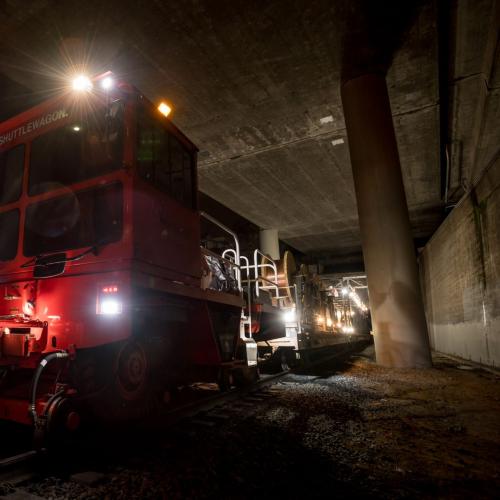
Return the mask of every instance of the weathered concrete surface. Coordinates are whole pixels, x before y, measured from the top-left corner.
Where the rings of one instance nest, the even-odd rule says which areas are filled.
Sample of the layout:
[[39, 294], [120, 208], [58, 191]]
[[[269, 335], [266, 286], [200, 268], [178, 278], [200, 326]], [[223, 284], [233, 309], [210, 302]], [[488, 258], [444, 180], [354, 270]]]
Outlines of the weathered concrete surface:
[[456, 206], [426, 246], [420, 256], [421, 275], [431, 343], [434, 349], [489, 365], [500, 367], [500, 159], [488, 170], [475, 189]]
[[499, 152], [498, 129], [500, 122], [500, 39], [498, 35], [500, 23], [500, 2], [496, 0], [465, 0], [451, 3], [454, 7], [450, 12], [451, 36], [450, 45], [452, 50], [450, 55], [449, 68], [450, 113], [449, 118], [449, 142], [448, 146], [450, 169], [449, 174], [448, 201], [455, 202], [472, 186], [476, 184], [486, 167]]
[[259, 236], [260, 244], [260, 248], [263, 253], [270, 256], [273, 260], [279, 260], [281, 257], [280, 253], [279, 240], [279, 233], [277, 229], [262, 229]]
[[417, 266], [399, 157], [386, 82], [384, 75], [372, 73], [358, 76], [343, 83], [341, 94], [347, 131], [361, 233], [365, 266], [367, 276], [377, 362], [385, 366], [406, 368], [429, 367], [431, 363], [427, 329], [418, 276]]

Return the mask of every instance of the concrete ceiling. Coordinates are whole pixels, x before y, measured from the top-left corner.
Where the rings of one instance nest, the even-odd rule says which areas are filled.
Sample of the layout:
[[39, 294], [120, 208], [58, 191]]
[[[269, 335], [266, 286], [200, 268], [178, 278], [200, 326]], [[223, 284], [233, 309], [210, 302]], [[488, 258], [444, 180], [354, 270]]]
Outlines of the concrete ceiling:
[[[200, 148], [199, 168], [201, 190], [262, 228], [279, 228], [281, 239], [299, 250], [335, 260], [360, 253], [359, 231], [347, 141], [340, 98], [340, 78], [374, 69], [388, 70], [387, 78], [414, 236], [420, 239], [429, 238], [443, 218], [445, 201], [453, 204], [498, 151], [499, 99], [498, 3], [493, 0], [392, 2], [310, 0], [110, 1], [2, 0], [1, 7], [0, 85], [3, 89], [3, 115], [55, 90], [70, 64], [85, 60], [93, 73], [110, 68], [123, 75], [153, 100], [167, 96], [175, 106], [174, 120]], [[440, 163], [440, 145], [448, 144], [449, 168]], [[440, 109], [440, 92], [447, 105]], [[17, 92], [9, 87], [15, 81]]]

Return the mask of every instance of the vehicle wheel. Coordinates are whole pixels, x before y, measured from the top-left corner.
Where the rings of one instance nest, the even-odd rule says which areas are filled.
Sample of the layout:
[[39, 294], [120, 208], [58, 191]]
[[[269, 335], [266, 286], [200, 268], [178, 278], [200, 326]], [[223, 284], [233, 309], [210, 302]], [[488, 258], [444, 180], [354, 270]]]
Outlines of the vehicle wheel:
[[81, 421], [80, 413], [76, 409], [71, 399], [63, 395], [49, 398], [48, 405], [45, 409], [42, 415], [39, 416], [39, 425], [35, 426], [34, 437], [34, 445], [35, 449], [40, 449], [44, 447], [48, 447], [54, 449], [61, 446], [70, 444], [74, 435], [79, 429]]
[[127, 401], [135, 401], [141, 399], [147, 387], [149, 376], [149, 369], [147, 357], [143, 347], [137, 342], [133, 341], [125, 344], [119, 353], [117, 359], [116, 382], [116, 386], [123, 399]]
[[[131, 339], [95, 352], [91, 357], [90, 362], [86, 363], [78, 373], [78, 385], [97, 388], [96, 392], [92, 391], [83, 397], [88, 411], [100, 420], [109, 421], [123, 421], [139, 419], [145, 417], [159, 407], [161, 403], [162, 386], [154, 376], [154, 371], [151, 360], [151, 355], [145, 343], [137, 339]], [[93, 374], [98, 382], [93, 381]]]

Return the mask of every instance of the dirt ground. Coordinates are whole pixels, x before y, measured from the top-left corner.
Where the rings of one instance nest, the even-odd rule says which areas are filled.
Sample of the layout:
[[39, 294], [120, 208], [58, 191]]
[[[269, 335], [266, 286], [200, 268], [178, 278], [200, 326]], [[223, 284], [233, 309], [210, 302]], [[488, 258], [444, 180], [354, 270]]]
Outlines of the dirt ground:
[[[396, 370], [379, 367], [373, 361], [374, 355], [372, 347], [347, 363], [342, 371], [325, 369], [313, 376], [290, 376], [282, 386], [279, 404], [257, 418], [284, 429], [306, 448], [326, 457], [333, 470], [333, 479], [340, 482], [344, 493], [359, 493], [387, 498], [411, 497], [426, 498], [498, 498], [500, 487], [500, 376], [434, 353], [433, 359], [434, 367], [428, 370]], [[318, 483], [318, 496], [335, 495], [335, 488], [328, 490]]]
[[17, 489], [44, 498], [183, 498], [451, 498], [497, 498], [500, 489], [500, 391], [498, 375], [438, 355], [434, 355], [434, 368], [420, 371], [385, 369], [374, 364], [372, 347], [340, 364], [333, 363], [313, 373], [289, 375], [271, 389], [275, 396], [235, 414], [223, 424], [210, 428], [201, 427], [194, 432], [168, 434], [159, 438], [153, 447], [132, 448], [117, 458], [96, 455], [94, 463], [84, 465], [82, 470], [91, 469], [95, 481], [80, 481], [76, 476], [46, 475]]

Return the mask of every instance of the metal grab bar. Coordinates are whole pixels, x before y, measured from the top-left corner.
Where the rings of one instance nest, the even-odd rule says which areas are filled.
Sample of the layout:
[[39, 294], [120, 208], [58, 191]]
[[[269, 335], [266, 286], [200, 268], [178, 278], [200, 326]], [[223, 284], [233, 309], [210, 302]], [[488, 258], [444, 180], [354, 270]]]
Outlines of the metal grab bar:
[[[218, 257], [228, 262], [235, 267], [241, 269], [239, 270], [246, 269], [246, 267], [248, 267], [248, 260], [244, 255], [240, 256], [240, 263], [241, 261], [245, 261], [247, 262], [247, 266], [239, 265], [235, 264], [236, 258], [236, 251], [233, 249], [227, 249], [222, 252], [222, 257]], [[204, 249], [214, 255], [218, 255], [213, 252], [207, 249]], [[231, 256], [232, 256], [234, 260], [231, 260]], [[230, 253], [229, 257], [226, 255]]]
[[236, 279], [238, 284], [238, 288], [241, 292], [242, 289], [241, 284], [240, 258], [240, 249], [239, 240], [237, 234], [219, 221], [210, 215], [203, 211], [200, 211], [200, 217], [204, 218], [224, 231], [230, 235], [234, 239], [235, 247], [235, 261], [234, 263]]
[[240, 256], [240, 261], [242, 261], [246, 262], [246, 265], [244, 266], [240, 266], [241, 269], [245, 269], [247, 272], [247, 276], [249, 271], [250, 267], [249, 259], [245, 256]]
[[[255, 288], [257, 297], [260, 297], [259, 290], [260, 286], [258, 281], [261, 279], [270, 283], [273, 284], [273, 289], [275, 286], [276, 292], [276, 298], [279, 299], [279, 292], [277, 282], [278, 282], [277, 273], [277, 266], [273, 260], [258, 249], [255, 249], [254, 254], [254, 270], [256, 286]], [[274, 282], [263, 277], [259, 277], [259, 268], [270, 267], [274, 272]], [[258, 264], [258, 257], [259, 255], [268, 261], [269, 261], [269, 264], [266, 263]]]
[[[247, 315], [245, 315], [245, 311], [243, 309], [241, 313], [240, 330], [240, 337], [243, 339], [247, 338], [247, 332], [246, 327], [248, 327], [248, 335], [252, 336], [251, 335], [252, 320], [251, 309], [251, 301], [250, 284], [251, 280], [249, 276], [249, 259], [245, 256], [240, 256], [240, 262], [246, 262], [246, 266], [240, 265], [235, 267], [239, 268], [241, 280], [243, 281], [243, 277], [241, 277], [241, 271], [246, 269], [246, 273], [247, 289], [248, 290], [247, 297]], [[223, 251], [222, 255], [222, 259], [231, 261], [231, 257], [236, 260], [236, 250], [232, 249], [227, 249]], [[243, 295], [243, 288], [242, 290], [241, 290]]]

